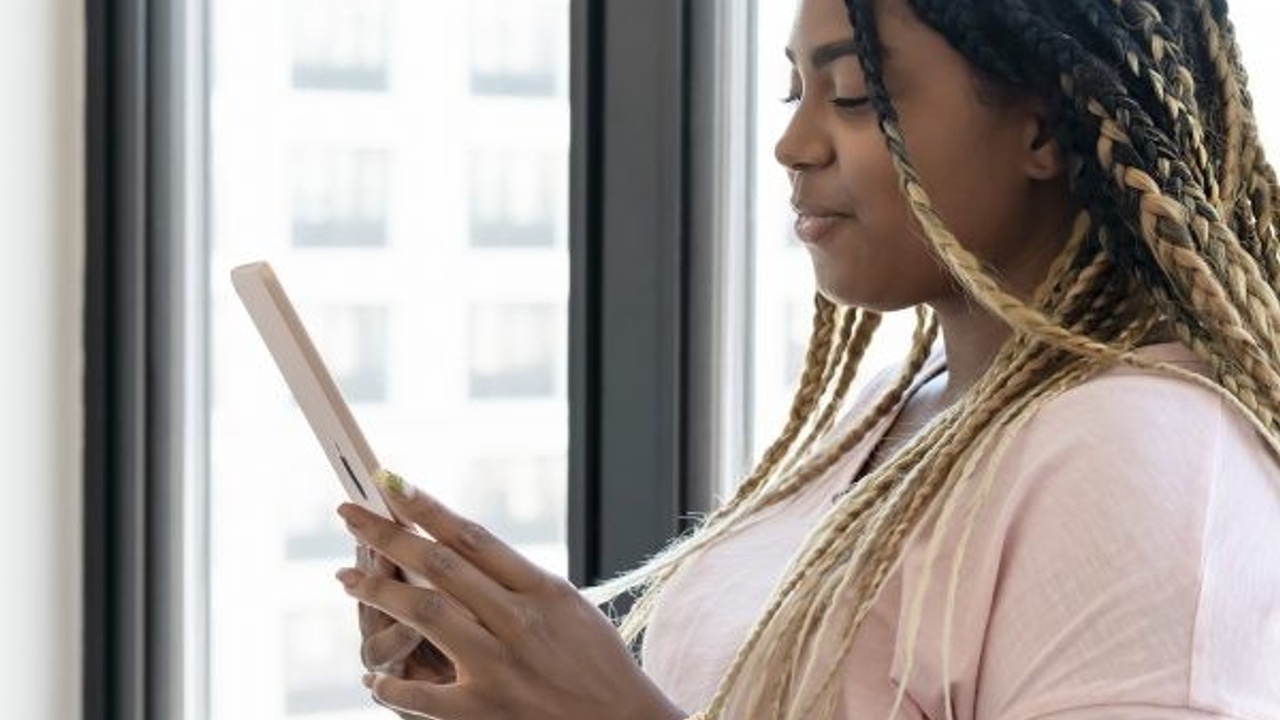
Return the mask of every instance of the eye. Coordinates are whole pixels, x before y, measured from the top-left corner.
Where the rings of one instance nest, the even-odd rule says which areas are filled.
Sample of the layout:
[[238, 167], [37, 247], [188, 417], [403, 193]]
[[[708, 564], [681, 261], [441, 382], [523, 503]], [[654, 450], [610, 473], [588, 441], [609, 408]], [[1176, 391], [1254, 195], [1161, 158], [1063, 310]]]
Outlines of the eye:
[[796, 105], [801, 99], [800, 93], [791, 92], [779, 101], [786, 105]]
[[868, 96], [851, 98], [839, 97], [831, 99], [831, 104], [842, 110], [855, 110], [868, 105], [870, 101]]

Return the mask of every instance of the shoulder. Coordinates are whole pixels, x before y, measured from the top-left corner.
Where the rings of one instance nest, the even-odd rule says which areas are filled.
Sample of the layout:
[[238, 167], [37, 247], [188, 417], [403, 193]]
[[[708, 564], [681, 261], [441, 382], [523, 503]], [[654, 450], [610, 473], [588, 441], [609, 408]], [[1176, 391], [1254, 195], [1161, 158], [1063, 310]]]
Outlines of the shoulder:
[[[1280, 466], [1265, 440], [1242, 413], [1212, 390], [1190, 381], [1146, 370], [1125, 367], [1108, 370], [1046, 402], [1008, 440], [1007, 450], [989, 461], [1005, 484], [1005, 516], [1015, 524], [1009, 530], [1035, 536], [1049, 536], [1102, 549], [1108, 544], [1130, 542], [1139, 534], [1163, 538], [1171, 527], [1179, 527], [1179, 537], [1191, 544], [1200, 540], [1190, 529], [1204, 527], [1207, 515], [1230, 499], [1274, 497], [1280, 481]], [[1191, 352], [1177, 345], [1159, 347], [1151, 354], [1194, 371], [1201, 368]], [[1061, 523], [1065, 517], [1075, 524], [1069, 528]]]
[[1137, 702], [1182, 707], [1185, 702], [1242, 717], [1273, 717], [1280, 708], [1280, 690], [1272, 679], [1280, 668], [1280, 634], [1255, 631], [1276, 621], [1273, 599], [1280, 590], [1280, 566], [1272, 549], [1280, 539], [1280, 467], [1250, 423], [1231, 405], [1197, 383], [1123, 367], [1099, 375], [1049, 401], [1011, 437], [1008, 451], [991, 464], [1004, 486], [999, 511], [994, 597], [986, 641], [988, 699], [1001, 717], [1029, 717], [1060, 710]]
[[[1095, 476], [1122, 476], [1140, 478], [1144, 484], [1161, 480], [1191, 477], [1208, 478], [1241, 469], [1234, 467], [1242, 451], [1249, 455], [1266, 455], [1266, 445], [1244, 416], [1212, 390], [1184, 379], [1142, 369], [1122, 367], [1108, 370], [1047, 401], [1024, 424], [1011, 441], [1008, 456], [1002, 462], [1005, 471], [1016, 474], [1057, 474], [1086, 472]], [[1194, 372], [1202, 369], [1196, 358], [1179, 345], [1153, 348], [1148, 355]]]

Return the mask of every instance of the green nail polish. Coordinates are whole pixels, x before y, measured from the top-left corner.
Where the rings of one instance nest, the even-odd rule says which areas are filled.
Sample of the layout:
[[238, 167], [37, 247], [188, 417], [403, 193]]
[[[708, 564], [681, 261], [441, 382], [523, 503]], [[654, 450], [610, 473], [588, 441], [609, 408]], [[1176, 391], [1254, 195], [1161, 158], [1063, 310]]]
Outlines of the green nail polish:
[[374, 477], [375, 482], [382, 488], [398, 498], [406, 498], [410, 496], [409, 487], [402, 477], [394, 473], [384, 469], [379, 469]]

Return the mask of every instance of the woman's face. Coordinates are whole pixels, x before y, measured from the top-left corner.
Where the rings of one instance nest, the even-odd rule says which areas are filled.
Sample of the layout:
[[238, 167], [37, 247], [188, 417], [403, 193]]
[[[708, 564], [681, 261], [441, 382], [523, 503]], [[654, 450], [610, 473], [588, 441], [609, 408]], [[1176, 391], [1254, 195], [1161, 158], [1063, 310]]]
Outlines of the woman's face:
[[[795, 100], [794, 115], [776, 147], [777, 160], [789, 170], [798, 217], [797, 232], [811, 254], [820, 291], [836, 302], [885, 312], [928, 302], [936, 307], [960, 296], [957, 286], [933, 256], [921, 228], [909, 211], [867, 94], [867, 87], [852, 42], [853, 35], [843, 0], [801, 0], [787, 51], [793, 65], [790, 95]], [[1014, 291], [1031, 292], [1062, 245], [1062, 231], [1069, 221], [1069, 197], [1056, 145], [1047, 134], [1039, 103], [1029, 99], [989, 99], [982, 96], [971, 66], [939, 35], [916, 17], [905, 0], [879, 0], [877, 9], [885, 85], [898, 111], [909, 154], [939, 215], [961, 243], [991, 265]]]

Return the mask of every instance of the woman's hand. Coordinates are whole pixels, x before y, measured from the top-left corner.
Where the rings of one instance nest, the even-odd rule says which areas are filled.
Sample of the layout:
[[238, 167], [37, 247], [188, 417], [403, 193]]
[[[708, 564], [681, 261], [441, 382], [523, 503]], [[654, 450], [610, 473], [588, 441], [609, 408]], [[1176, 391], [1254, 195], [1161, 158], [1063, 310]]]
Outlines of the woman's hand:
[[354, 505], [345, 503], [338, 511], [358, 540], [408, 573], [423, 576], [439, 589], [427, 589], [404, 583], [385, 573], [346, 568], [337, 573], [348, 593], [420, 633], [447, 656], [456, 672], [452, 682], [372, 673], [365, 679], [378, 701], [402, 713], [449, 720], [670, 720], [685, 717], [640, 670], [610, 621], [566, 580], [544, 571], [473, 522], [460, 517], [434, 499], [392, 478], [384, 493], [398, 516], [419, 526], [435, 540], [419, 535]]
[[[456, 679], [456, 670], [448, 657], [415, 630], [370, 605], [358, 603], [359, 626], [362, 637], [360, 653], [363, 665], [369, 672], [380, 672], [404, 679], [428, 682], [439, 685], [453, 683]], [[368, 575], [390, 579], [399, 579], [400, 575], [395, 565], [365, 546], [357, 546], [357, 567]], [[413, 716], [401, 712], [401, 717], [410, 720]]]

